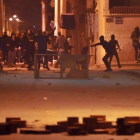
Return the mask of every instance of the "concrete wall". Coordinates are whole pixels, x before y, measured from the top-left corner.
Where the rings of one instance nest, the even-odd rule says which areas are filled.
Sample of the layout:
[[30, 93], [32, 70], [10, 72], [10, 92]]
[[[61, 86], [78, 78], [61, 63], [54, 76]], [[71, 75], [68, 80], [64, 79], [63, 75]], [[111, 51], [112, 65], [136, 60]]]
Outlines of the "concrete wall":
[[[134, 57], [134, 50], [132, 44], [132, 40], [130, 38], [132, 32], [136, 26], [140, 26], [140, 17], [123, 17], [123, 24], [115, 24], [115, 16], [113, 19], [114, 21], [110, 23], [105, 22], [105, 37], [108, 42], [110, 39], [110, 37], [113, 33], [116, 37], [116, 38], [119, 42], [120, 46], [122, 50], [122, 51], [119, 52], [120, 60], [122, 62], [134, 61], [135, 60]], [[115, 59], [114, 59], [115, 61], [117, 60]]]

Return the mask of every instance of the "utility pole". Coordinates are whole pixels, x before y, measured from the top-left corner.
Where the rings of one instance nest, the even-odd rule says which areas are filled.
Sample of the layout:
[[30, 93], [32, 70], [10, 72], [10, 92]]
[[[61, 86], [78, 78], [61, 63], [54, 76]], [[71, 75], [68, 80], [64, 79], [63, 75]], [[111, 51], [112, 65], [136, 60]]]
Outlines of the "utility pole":
[[3, 34], [3, 0], [0, 0], [0, 36], [4, 35]]
[[45, 5], [46, 7], [44, 0], [42, 0], [41, 5], [42, 3], [42, 31], [46, 31], [46, 14]]

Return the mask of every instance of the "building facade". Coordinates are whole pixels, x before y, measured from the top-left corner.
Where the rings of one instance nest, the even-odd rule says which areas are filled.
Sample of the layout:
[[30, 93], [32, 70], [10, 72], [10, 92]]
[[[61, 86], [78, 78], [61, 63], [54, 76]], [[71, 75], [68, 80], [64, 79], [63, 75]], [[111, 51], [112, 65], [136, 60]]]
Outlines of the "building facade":
[[4, 35], [3, 34], [4, 28], [4, 11], [3, 0], [0, 0], [0, 36]]
[[[114, 34], [119, 42], [121, 49], [119, 53], [120, 61], [123, 62], [130, 62], [135, 60], [134, 57], [134, 49], [132, 45], [132, 41], [130, 37], [132, 32], [136, 26], [140, 26], [140, 2], [137, 0], [83, 0], [54, 0], [55, 14], [55, 20], [57, 28], [57, 29], [55, 33], [56, 36], [58, 31], [61, 31], [63, 35], [68, 36], [72, 36], [73, 44], [74, 47], [72, 51], [73, 54], [80, 54], [81, 50], [80, 39], [80, 35], [81, 31], [85, 31], [87, 36], [88, 36], [91, 44], [93, 44], [99, 42], [99, 36], [104, 35], [106, 40], [109, 41], [111, 37], [112, 34]], [[60, 17], [62, 13], [73, 13], [75, 17], [76, 23], [76, 28], [73, 30], [68, 30], [62, 29], [59, 27]], [[95, 48], [90, 48], [90, 54], [94, 56], [91, 59], [91, 63], [99, 65], [103, 64], [102, 59], [105, 53], [104, 48], [103, 50], [102, 46], [98, 46]], [[113, 63], [117, 60], [113, 59]]]
[[[135, 60], [134, 57], [134, 49], [132, 45], [132, 41], [130, 37], [132, 32], [133, 30], [134, 32], [134, 28], [138, 26], [140, 27], [140, 1], [136, 0], [123, 0], [125, 1], [119, 0], [93, 0], [95, 5], [93, 8], [95, 7], [94, 12], [89, 14], [91, 16], [88, 18], [88, 22], [89, 20], [91, 21], [94, 19], [92, 28], [90, 27], [87, 29], [91, 28], [90, 30], [92, 29], [92, 35], [94, 35], [94, 43], [97, 43], [99, 40], [99, 36], [104, 35], [106, 40], [109, 41], [112, 34], [114, 34], [119, 42], [121, 49], [121, 51], [117, 53], [119, 53], [119, 55], [121, 62], [130, 62]], [[102, 60], [101, 60], [105, 52], [104, 51], [100, 45], [94, 53], [95, 55], [96, 53], [96, 64], [102, 64]], [[87, 0], [88, 4], [90, 1]], [[89, 35], [89, 30], [88, 33]]]

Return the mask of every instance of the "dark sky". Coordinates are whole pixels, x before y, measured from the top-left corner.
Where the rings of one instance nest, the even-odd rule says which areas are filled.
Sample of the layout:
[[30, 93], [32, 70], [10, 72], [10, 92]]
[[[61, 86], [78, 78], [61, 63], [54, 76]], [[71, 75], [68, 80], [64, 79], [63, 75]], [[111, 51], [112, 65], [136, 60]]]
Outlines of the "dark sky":
[[12, 11], [12, 14], [14, 14], [18, 15], [19, 19], [23, 21], [27, 24], [29, 25], [27, 26], [33, 26], [33, 25], [37, 26], [41, 26], [41, 0], [4, 0], [4, 2], [5, 4], [10, 6]]

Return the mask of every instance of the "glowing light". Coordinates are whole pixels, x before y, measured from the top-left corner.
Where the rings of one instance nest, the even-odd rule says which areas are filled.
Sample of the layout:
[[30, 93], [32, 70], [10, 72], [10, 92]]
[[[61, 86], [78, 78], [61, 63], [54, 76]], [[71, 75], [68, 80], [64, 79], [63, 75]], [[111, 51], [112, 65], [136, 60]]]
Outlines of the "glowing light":
[[10, 18], [9, 17], [9, 21], [12, 21], [14, 19]]
[[17, 18], [17, 15], [13, 15], [13, 18]]
[[17, 18], [16, 21], [19, 21], [19, 18]]

